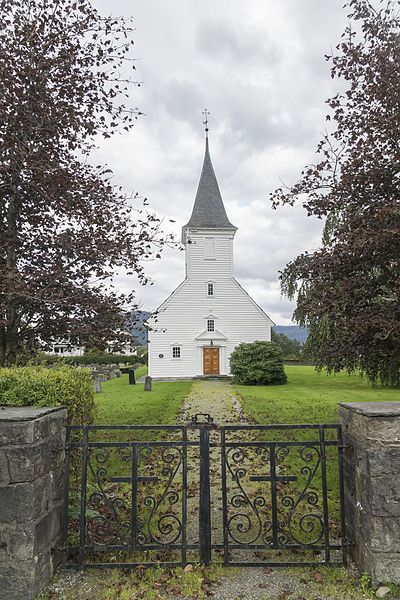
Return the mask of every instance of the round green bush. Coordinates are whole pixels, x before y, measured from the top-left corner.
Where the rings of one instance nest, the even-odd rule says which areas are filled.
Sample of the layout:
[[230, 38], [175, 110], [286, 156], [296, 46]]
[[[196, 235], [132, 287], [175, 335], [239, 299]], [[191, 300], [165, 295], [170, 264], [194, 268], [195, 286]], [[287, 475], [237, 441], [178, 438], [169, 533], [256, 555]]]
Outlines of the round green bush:
[[287, 377], [284, 370], [283, 359], [283, 354], [280, 348], [274, 342], [258, 341], [251, 343], [241, 343], [232, 353], [230, 359], [231, 372], [234, 378], [234, 382], [243, 385], [279, 385], [287, 383]]

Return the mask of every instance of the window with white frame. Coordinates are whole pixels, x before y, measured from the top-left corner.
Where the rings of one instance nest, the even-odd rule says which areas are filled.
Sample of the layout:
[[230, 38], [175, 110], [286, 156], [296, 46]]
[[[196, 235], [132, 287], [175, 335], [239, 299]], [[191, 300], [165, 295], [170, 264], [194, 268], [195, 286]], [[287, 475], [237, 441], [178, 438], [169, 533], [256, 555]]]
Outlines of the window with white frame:
[[214, 296], [214, 283], [212, 282], [208, 282], [207, 285], [207, 296]]
[[179, 346], [173, 346], [172, 349], [172, 358], [177, 359], [181, 358], [181, 347]]
[[215, 323], [214, 319], [208, 319], [207, 322], [207, 331], [210, 332], [214, 332], [215, 330]]
[[215, 237], [205, 237], [204, 240], [204, 258], [207, 259], [215, 259], [216, 255], [215, 244]]

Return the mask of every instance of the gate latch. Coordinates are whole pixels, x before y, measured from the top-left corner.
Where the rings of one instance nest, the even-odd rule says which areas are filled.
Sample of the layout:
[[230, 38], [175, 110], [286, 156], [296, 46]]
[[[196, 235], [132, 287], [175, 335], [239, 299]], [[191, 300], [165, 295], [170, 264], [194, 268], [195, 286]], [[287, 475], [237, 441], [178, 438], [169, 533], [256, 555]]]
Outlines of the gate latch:
[[210, 425], [214, 425], [214, 420], [209, 413], [196, 413], [191, 419], [191, 423], [189, 423], [193, 426], [206, 424]]

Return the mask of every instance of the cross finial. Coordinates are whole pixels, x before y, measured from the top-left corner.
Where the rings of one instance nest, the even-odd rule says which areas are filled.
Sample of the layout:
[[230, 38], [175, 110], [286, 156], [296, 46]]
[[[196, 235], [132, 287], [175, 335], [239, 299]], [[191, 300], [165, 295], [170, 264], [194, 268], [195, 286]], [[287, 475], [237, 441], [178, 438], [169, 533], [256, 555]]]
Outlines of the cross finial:
[[208, 138], [208, 130], [209, 132], [208, 123], [208, 117], [210, 114], [210, 112], [205, 108], [203, 112], [201, 113], [204, 115], [205, 119], [203, 122], [203, 123], [206, 127], [205, 128], [206, 135]]

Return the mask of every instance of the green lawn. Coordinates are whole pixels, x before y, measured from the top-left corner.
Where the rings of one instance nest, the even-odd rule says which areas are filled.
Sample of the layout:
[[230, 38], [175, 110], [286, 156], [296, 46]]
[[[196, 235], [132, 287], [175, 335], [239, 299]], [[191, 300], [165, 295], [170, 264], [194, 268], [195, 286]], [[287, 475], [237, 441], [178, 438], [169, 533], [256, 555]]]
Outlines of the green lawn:
[[312, 366], [285, 366], [289, 384], [280, 386], [235, 386], [236, 392], [240, 395], [243, 408], [247, 416], [261, 424], [280, 423], [338, 423], [338, 406], [340, 402], [393, 401], [400, 401], [400, 390], [393, 388], [374, 387], [358, 375], [348, 375], [344, 373], [329, 376], [324, 372], [318, 374]]
[[148, 369], [147, 365], [142, 365], [142, 366], [135, 369], [135, 374], [136, 380], [145, 375], [147, 375]]
[[[121, 425], [130, 424], [134, 425], [149, 424], [174, 424], [184, 399], [190, 391], [192, 385], [191, 381], [173, 382], [153, 382], [152, 391], [144, 392], [144, 384], [128, 385], [128, 375], [122, 375], [121, 377], [102, 383], [102, 392], [96, 395], [96, 411], [95, 424], [102, 425]], [[135, 371], [136, 380], [147, 372], [147, 367], [141, 367]]]

